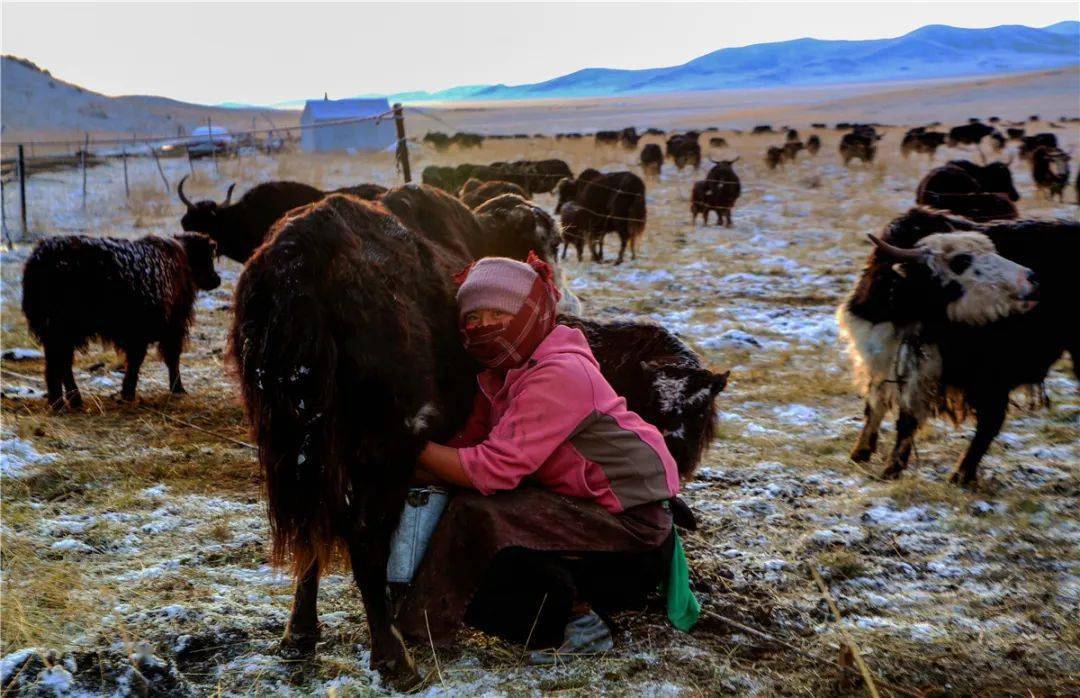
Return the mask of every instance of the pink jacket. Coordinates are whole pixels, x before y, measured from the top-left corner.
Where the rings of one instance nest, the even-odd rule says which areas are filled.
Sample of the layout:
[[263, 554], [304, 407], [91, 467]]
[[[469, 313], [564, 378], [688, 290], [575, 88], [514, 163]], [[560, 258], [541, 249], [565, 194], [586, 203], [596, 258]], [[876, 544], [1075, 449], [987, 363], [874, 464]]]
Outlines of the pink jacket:
[[504, 374], [488, 370], [477, 375], [480, 391], [467, 426], [449, 445], [458, 446], [461, 465], [477, 490], [486, 495], [516, 488], [526, 479], [554, 492], [595, 501], [614, 514], [638, 505], [668, 499], [679, 492], [678, 469], [658, 430], [629, 409], [604, 378], [582, 332], [559, 324], [539, 345], [525, 365]]

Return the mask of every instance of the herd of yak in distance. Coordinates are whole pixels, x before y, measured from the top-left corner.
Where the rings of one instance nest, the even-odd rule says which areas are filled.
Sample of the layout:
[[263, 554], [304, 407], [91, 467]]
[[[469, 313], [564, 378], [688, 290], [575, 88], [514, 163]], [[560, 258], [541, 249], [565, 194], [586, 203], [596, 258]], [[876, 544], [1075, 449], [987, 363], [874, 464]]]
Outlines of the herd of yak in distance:
[[[235, 287], [228, 353], [235, 367], [268, 498], [275, 562], [291, 562], [298, 584], [284, 643], [313, 647], [319, 574], [335, 555], [348, 555], [364, 601], [372, 641], [371, 665], [393, 677], [416, 678], [412, 660], [392, 623], [384, 592], [388, 542], [400, 515], [415, 459], [427, 441], [445, 439], [459, 427], [472, 406], [477, 368], [458, 340], [453, 275], [481, 256], [524, 258], [533, 250], [554, 267], [564, 294], [561, 319], [585, 332], [605, 375], [630, 407], [662, 431], [684, 478], [690, 478], [714, 436], [714, 403], [729, 374], [711, 372], [693, 349], [662, 326], [633, 320], [602, 322], [584, 318], [558, 267], [570, 246], [602, 263], [604, 236], [614, 232], [621, 240], [616, 265], [646, 230], [646, 182], [634, 172], [572, 171], [562, 159], [424, 168], [423, 183], [389, 188], [368, 183], [327, 192], [299, 182], [259, 183], [234, 202], [232, 185], [223, 202], [189, 200], [180, 181], [182, 235], [136, 239], [60, 235], [39, 241], [24, 268], [22, 306], [31, 334], [44, 347], [47, 400], [54, 410], [79, 409], [83, 402], [72, 369], [74, 352], [94, 338], [110, 343], [127, 358], [121, 398], [134, 400], [140, 367], [149, 346], [157, 342], [174, 393], [184, 392], [179, 365], [197, 291], [217, 288], [216, 255], [245, 264]], [[1052, 365], [1068, 351], [1076, 369], [1080, 340], [1074, 305], [1080, 297], [1080, 224], [1064, 220], [1019, 220], [1010, 159], [986, 165], [959, 159], [929, 171], [917, 187], [916, 207], [892, 220], [877, 237], [864, 267], [837, 314], [865, 399], [865, 423], [850, 457], [866, 462], [876, 450], [880, 425], [889, 409], [898, 409], [896, 440], [882, 474], [895, 478], [905, 469], [919, 425], [934, 414], [976, 418], [976, 431], [951, 478], [960, 485], [975, 485], [978, 464], [1002, 426], [1013, 388], [1041, 385]], [[977, 120], [942, 133], [926, 126], [906, 132], [903, 153], [931, 154], [941, 145], [1019, 142], [1017, 156], [1030, 163], [1035, 184], [1046, 196], [1062, 198], [1068, 179], [1068, 159], [1052, 133], [1026, 134], [1018, 123], [1004, 133]], [[735, 160], [717, 161], [693, 187], [690, 214], [730, 225], [741, 188]], [[700, 166], [702, 136], [712, 148], [725, 143], [716, 130], [676, 134], [640, 149], [644, 177], [655, 177], [668, 159], [678, 168]], [[874, 125], [841, 124], [840, 159], [873, 161], [880, 137]], [[767, 148], [765, 160], [771, 168], [820, 149], [821, 139], [784, 128], [784, 144]], [[593, 134], [598, 147], [637, 148], [639, 135], [633, 128]], [[424, 139], [437, 149], [482, 146], [481, 136], [430, 134]], [[531, 200], [537, 192], [557, 195], [554, 215]]]

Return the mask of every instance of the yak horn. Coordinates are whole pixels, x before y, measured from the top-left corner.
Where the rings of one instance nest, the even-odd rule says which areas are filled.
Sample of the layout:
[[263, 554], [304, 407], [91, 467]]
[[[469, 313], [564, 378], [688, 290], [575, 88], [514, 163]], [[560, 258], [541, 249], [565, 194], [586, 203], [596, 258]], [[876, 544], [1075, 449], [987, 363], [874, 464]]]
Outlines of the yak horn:
[[178, 185], [178, 194], [181, 201], [189, 210], [195, 207], [186, 196], [183, 189], [184, 183], [188, 177], [186, 174], [180, 181]]
[[873, 244], [887, 256], [899, 262], [915, 262], [922, 263], [926, 261], [926, 256], [923, 251], [896, 247], [880, 239], [872, 234], [868, 234], [868, 237]]
[[228, 188], [226, 197], [224, 201], [221, 205], [222, 207], [229, 206], [231, 201], [231, 197], [236, 184], [232, 183]]

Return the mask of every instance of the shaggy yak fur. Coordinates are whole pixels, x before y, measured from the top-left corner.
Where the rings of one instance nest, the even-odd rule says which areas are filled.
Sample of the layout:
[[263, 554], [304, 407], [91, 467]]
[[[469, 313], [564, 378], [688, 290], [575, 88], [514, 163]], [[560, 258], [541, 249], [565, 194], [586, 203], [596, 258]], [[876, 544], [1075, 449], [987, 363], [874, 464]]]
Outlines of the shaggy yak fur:
[[1019, 386], [1041, 384], [1052, 364], [1068, 350], [1075, 365], [1080, 351], [1080, 325], [1075, 320], [1075, 303], [1080, 294], [1080, 283], [1074, 269], [1080, 250], [1080, 224], [1062, 221], [1001, 221], [985, 225], [928, 209], [913, 209], [888, 225], [882, 240], [896, 247], [874, 249], [856, 286], [837, 314], [849, 343], [862, 390], [866, 390], [866, 422], [851, 456], [855, 461], [867, 461], [875, 450], [881, 421], [889, 407], [898, 403], [897, 440], [883, 475], [895, 478], [906, 466], [918, 426], [933, 412], [943, 412], [958, 421], [973, 413], [977, 419], [975, 435], [951, 479], [960, 484], [975, 484], [978, 464], [1005, 421], [1010, 391]]
[[915, 127], [906, 132], [901, 143], [901, 153], [906, 158], [912, 153], [920, 153], [933, 157], [937, 149], [945, 143], [946, 134], [939, 132], [929, 131], [924, 127]]
[[844, 166], [848, 165], [852, 159], [858, 159], [866, 163], [872, 163], [876, 153], [876, 136], [871, 133], [873, 128], [865, 130], [859, 130], [843, 135], [839, 145], [839, 150]]
[[219, 253], [243, 264], [264, 241], [272, 225], [289, 210], [318, 200], [332, 193], [346, 193], [363, 199], [374, 200], [386, 192], [386, 188], [373, 184], [363, 184], [327, 192], [299, 182], [276, 181], [259, 184], [248, 191], [234, 204], [230, 202], [235, 184], [229, 186], [225, 200], [221, 204], [208, 200], [193, 203], [184, 195], [183, 187], [186, 176], [178, 184], [178, 196], [187, 209], [181, 220], [182, 230], [206, 234], [217, 243]]
[[193, 315], [193, 304], [197, 290], [211, 290], [221, 283], [214, 269], [215, 244], [203, 235], [182, 234], [172, 238], [149, 236], [136, 240], [74, 236], [50, 237], [38, 243], [24, 267], [22, 307], [32, 336], [44, 346], [47, 401], [56, 410], [64, 408], [64, 389], [71, 409], [81, 408], [82, 400], [72, 372], [74, 350], [84, 349], [92, 338], [113, 344], [127, 359], [121, 394], [126, 401], [135, 399], [139, 371], [149, 344], [157, 342], [161, 356], [168, 369], [170, 389], [175, 393], [184, 392], [179, 371], [179, 360]]
[[523, 188], [516, 184], [503, 181], [496, 181], [482, 182], [475, 178], [470, 178], [462, 187], [459, 193], [459, 198], [469, 208], [474, 210], [482, 204], [492, 199], [505, 194], [514, 194], [524, 198], [529, 198]]
[[688, 165], [696, 169], [701, 165], [701, 150], [697, 135], [688, 133], [672, 135], [666, 142], [666, 156], [672, 158], [677, 169], [681, 170]]
[[1032, 178], [1036, 185], [1037, 190], [1044, 193], [1048, 199], [1052, 199], [1056, 196], [1062, 203], [1064, 199], [1064, 190], [1068, 183], [1070, 156], [1062, 150], [1044, 146], [1040, 146], [1031, 154]]
[[[628, 244], [633, 259], [636, 259], [636, 241], [644, 233], [647, 217], [645, 196], [646, 188], [642, 179], [631, 172], [602, 173], [588, 168], [576, 180], [568, 178], [562, 180], [557, 187], [558, 200], [556, 214], [570, 203], [574, 204], [570, 212], [563, 212], [562, 220], [567, 248], [572, 242], [577, 248], [580, 261], [583, 244], [589, 242], [594, 262], [603, 262], [603, 241], [606, 234], [613, 232], [620, 237], [620, 250], [615, 264], [621, 264]], [[567, 229], [570, 237], [566, 237]]]
[[[267, 494], [275, 562], [291, 561], [298, 583], [283, 644], [310, 652], [318, 639], [317, 596], [320, 572], [339, 559], [349, 561], [363, 598], [370, 629], [372, 665], [401, 686], [413, 686], [419, 680], [405, 646], [393, 628], [385, 593], [389, 539], [396, 528], [416, 458], [427, 441], [449, 438], [467, 417], [474, 395], [477, 366], [464, 351], [459, 339], [452, 275], [473, 259], [470, 248], [483, 242], [482, 228], [459, 200], [428, 187], [409, 185], [389, 191], [377, 204], [335, 195], [293, 212], [276, 224], [268, 242], [254, 254], [238, 281], [230, 345], [256, 441]], [[661, 329], [646, 325], [633, 340], [634, 324], [606, 326], [565, 317], [565, 323], [584, 328], [595, 348], [603, 372], [636, 412], [662, 428], [683, 472], [690, 473], [708, 444], [712, 422], [712, 400], [727, 379], [704, 370], [694, 353]]]
[[996, 162], [983, 166], [964, 160], [954, 160], [927, 173], [919, 183], [916, 193], [916, 202], [921, 205], [952, 212], [975, 221], [983, 221], [1018, 218], [1018, 212], [1012, 202], [1019, 200], [1020, 196], [1013, 183], [1008, 163]]

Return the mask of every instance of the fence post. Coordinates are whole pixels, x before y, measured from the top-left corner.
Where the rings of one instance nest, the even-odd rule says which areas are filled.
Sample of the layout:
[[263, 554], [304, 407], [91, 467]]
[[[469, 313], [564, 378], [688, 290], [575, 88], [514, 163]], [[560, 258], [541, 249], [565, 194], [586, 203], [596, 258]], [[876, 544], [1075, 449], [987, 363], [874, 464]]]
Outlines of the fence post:
[[21, 240], [28, 240], [27, 217], [26, 188], [26, 174], [24, 152], [24, 145], [18, 144], [18, 166], [19, 188], [21, 227]]
[[393, 113], [396, 126], [397, 140], [397, 159], [400, 164], [405, 183], [411, 183], [411, 174], [407, 148], [402, 105], [396, 102], [393, 106]]
[[13, 250], [14, 246], [7, 223], [6, 210], [6, 197], [3, 190], [4, 188], [2, 179], [0, 182], [0, 225], [9, 250]]
[[164, 185], [165, 190], [167, 194], [171, 193], [169, 183], [164, 173], [157, 153], [157, 149], [154, 143], [148, 142], [149, 147]]
[[126, 198], [130, 198], [130, 194], [128, 172], [127, 158], [126, 151], [126, 147], [122, 146], [122, 156], [123, 172]]
[[88, 131], [84, 135], [84, 146], [81, 152], [80, 163], [82, 174], [82, 207], [85, 211], [86, 206], [87, 190], [87, 183], [86, 162], [89, 140]]

